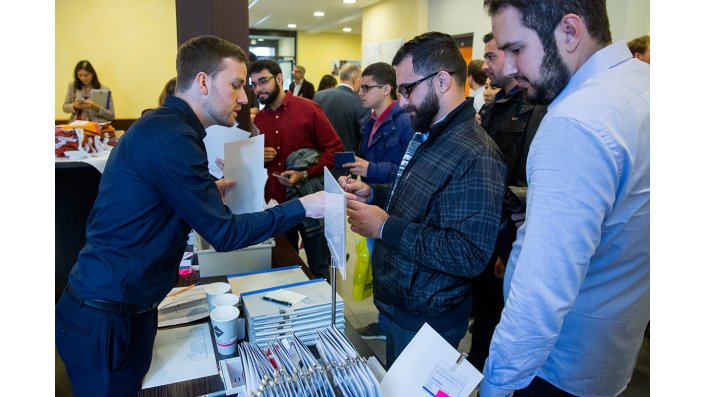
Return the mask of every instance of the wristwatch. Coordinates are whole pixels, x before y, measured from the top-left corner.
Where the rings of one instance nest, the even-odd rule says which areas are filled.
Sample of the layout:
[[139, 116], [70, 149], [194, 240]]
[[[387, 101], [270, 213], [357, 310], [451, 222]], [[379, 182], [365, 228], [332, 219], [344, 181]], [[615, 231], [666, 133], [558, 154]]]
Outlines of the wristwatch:
[[308, 174], [307, 170], [304, 170], [302, 173], [302, 180], [307, 180], [308, 178]]

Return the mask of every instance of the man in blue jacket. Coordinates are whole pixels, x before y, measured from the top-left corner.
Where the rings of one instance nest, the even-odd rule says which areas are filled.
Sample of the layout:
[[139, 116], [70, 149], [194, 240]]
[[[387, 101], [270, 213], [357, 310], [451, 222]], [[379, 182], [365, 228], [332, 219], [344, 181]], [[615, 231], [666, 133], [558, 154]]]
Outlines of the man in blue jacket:
[[[400, 162], [414, 133], [410, 120], [410, 115], [399, 104], [397, 100], [396, 72], [391, 65], [383, 62], [379, 62], [370, 65], [363, 71], [359, 94], [363, 108], [372, 109], [372, 114], [362, 121], [360, 155], [355, 162], [343, 164], [352, 174], [362, 176], [363, 181], [370, 183], [392, 183], [397, 173]], [[386, 320], [381, 312], [378, 318], [378, 323], [372, 323], [357, 331], [363, 339], [386, 339], [384, 332]]]
[[400, 107], [396, 98], [396, 76], [394, 68], [387, 63], [379, 62], [370, 65], [363, 71], [359, 94], [363, 107], [372, 110], [372, 114], [363, 120], [361, 131], [360, 155], [354, 163], [348, 163], [343, 165], [350, 168], [350, 173], [362, 176], [364, 181], [375, 183], [391, 183], [396, 175], [399, 165], [414, 132], [410, 122], [410, 115]]

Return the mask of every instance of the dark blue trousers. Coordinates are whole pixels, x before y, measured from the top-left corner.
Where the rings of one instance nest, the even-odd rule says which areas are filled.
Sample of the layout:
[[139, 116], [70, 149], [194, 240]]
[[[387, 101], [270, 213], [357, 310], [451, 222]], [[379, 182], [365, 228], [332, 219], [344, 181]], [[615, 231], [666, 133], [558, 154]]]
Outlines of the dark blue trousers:
[[154, 341], [157, 327], [157, 309], [134, 315], [129, 315], [105, 312], [86, 306], [64, 291], [56, 307], [55, 316], [55, 339], [57, 350], [65, 365], [72, 387], [74, 396], [136, 396], [141, 387], [142, 381], [150, 366]]

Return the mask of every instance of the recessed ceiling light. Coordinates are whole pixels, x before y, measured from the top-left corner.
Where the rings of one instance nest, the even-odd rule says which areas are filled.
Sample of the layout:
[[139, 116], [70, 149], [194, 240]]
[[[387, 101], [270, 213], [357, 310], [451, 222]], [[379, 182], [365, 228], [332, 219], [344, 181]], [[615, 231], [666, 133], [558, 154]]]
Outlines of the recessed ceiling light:
[[254, 39], [253, 38], [250, 42], [251, 45], [256, 45], [257, 43], [258, 42]]
[[319, 11], [317, 11], [313, 13], [314, 16], [319, 17], [325, 16], [325, 12]]
[[297, 25], [295, 24], [288, 24], [287, 26], [288, 28], [292, 28], [292, 29], [297, 27]]
[[356, 3], [356, 0], [343, 0], [343, 3], [346, 4], [352, 4]]
[[257, 39], [259, 42], [263, 42], [265, 40], [263, 38], [259, 38]]
[[342, 30], [345, 32], [350, 32], [353, 30], [349, 27], [344, 27]]

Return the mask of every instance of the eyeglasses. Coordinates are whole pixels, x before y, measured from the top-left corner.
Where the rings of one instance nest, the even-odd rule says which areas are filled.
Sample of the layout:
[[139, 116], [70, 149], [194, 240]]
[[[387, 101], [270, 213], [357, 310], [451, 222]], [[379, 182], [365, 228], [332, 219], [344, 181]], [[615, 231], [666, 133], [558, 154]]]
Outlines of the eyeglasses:
[[[411, 95], [413, 88], [422, 82], [437, 75], [440, 71], [433, 73], [428, 75], [416, 81], [410, 83], [398, 85], [398, 92], [402, 97], [407, 98]], [[450, 75], [452, 75], [456, 72], [446, 72]]]
[[254, 89], [256, 89], [258, 85], [262, 85], [266, 84], [269, 80], [273, 79], [275, 76], [271, 76], [269, 77], [262, 77], [255, 81], [252, 81], [251, 86]]
[[385, 86], [383, 85], [366, 85], [364, 84], [360, 86], [360, 89], [364, 95], [366, 93], [372, 88], [380, 88]]

